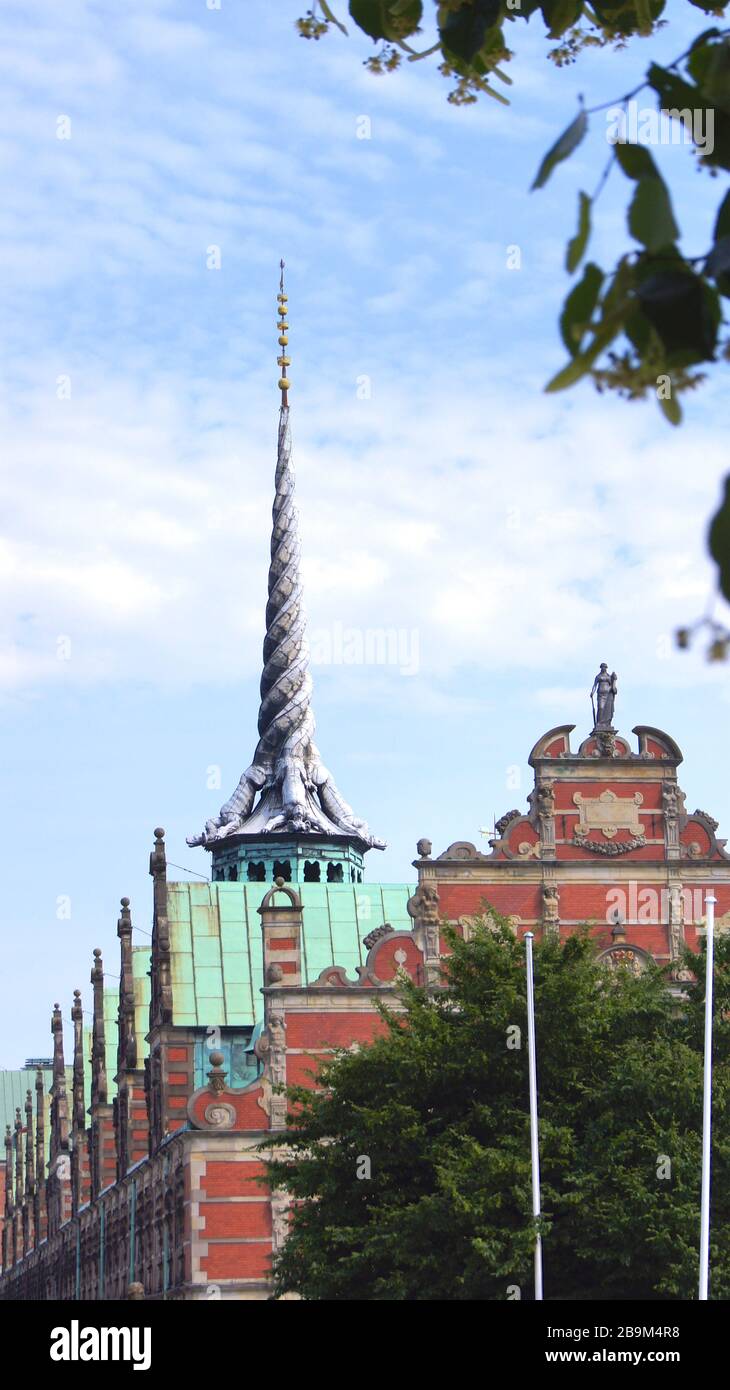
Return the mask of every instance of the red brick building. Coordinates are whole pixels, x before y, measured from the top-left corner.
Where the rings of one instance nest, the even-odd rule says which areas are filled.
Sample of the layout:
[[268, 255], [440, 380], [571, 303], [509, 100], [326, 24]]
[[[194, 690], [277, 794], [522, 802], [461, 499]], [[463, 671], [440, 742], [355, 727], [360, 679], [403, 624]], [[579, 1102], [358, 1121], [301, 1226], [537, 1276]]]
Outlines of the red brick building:
[[[286, 1235], [287, 1194], [265, 1189], [259, 1144], [267, 1134], [284, 1131], [286, 1100], [278, 1086], [314, 1082], [317, 1060], [338, 1046], [369, 1042], [382, 1026], [373, 1002], [394, 999], [394, 980], [400, 969], [422, 984], [437, 984], [445, 919], [467, 933], [475, 917], [493, 907], [511, 919], [515, 929], [568, 934], [587, 921], [606, 955], [639, 970], [648, 955], [672, 966], [676, 989], [682, 989], [681, 949], [697, 947], [707, 889], [715, 891], [719, 930], [730, 924], [730, 861], [711, 815], [688, 811], [676, 776], [682, 755], [669, 735], [638, 725], [635, 746], [614, 731], [597, 730], [571, 752], [571, 725], [544, 734], [529, 755], [536, 779], [524, 815], [515, 809], [500, 819], [488, 855], [459, 840], [434, 858], [428, 840], [418, 841], [418, 885], [396, 927], [372, 914], [358, 966], [341, 935], [347, 965], [334, 959], [315, 974], [311, 968], [320, 909], [309, 885], [276, 884], [260, 891], [262, 1027], [248, 1032], [251, 1079], [231, 1074], [236, 1030], [176, 1021], [176, 982], [185, 973], [178, 899], [194, 892], [211, 894], [202, 940], [211, 942], [253, 886], [236, 883], [199, 888], [168, 882], [162, 833], [158, 832], [151, 860], [154, 905], [152, 950], [131, 946], [130, 912], [124, 903], [118, 929], [121, 957], [115, 1040], [110, 1047], [100, 956], [95, 954], [90, 1104], [84, 1120], [81, 1034], [75, 1027], [72, 1096], [69, 1106], [59, 1010], [53, 1014], [54, 1063], [49, 1167], [27, 1163], [10, 1137], [7, 1153], [6, 1243], [0, 1297], [124, 1298], [131, 1284], [141, 1285], [147, 1298], [268, 1298], [271, 1256]], [[383, 904], [373, 888], [340, 886], [326, 891], [335, 897], [334, 917], [351, 893]], [[136, 1023], [145, 1014], [134, 984], [150, 973], [145, 1038]], [[236, 972], [223, 950], [223, 972]], [[115, 1075], [112, 1103], [106, 1068]], [[43, 1150], [43, 1133], [35, 1136], [35, 1153]]]
[[572, 752], [573, 724], [553, 728], [535, 743], [528, 759], [535, 778], [525, 813], [513, 809], [499, 820], [487, 855], [470, 843], [458, 840], [433, 859], [428, 842], [419, 841], [419, 885], [436, 891], [442, 914], [466, 927], [486, 902], [513, 920], [517, 930], [552, 931], [564, 936], [586, 922], [606, 950], [636, 964], [649, 954], [663, 964], [678, 961], [685, 944], [695, 950], [704, 924], [705, 895], [712, 886], [717, 898], [716, 917], [720, 929], [730, 921], [730, 858], [717, 834], [717, 822], [705, 811], [688, 812], [676, 772], [683, 758], [675, 741], [661, 730], [641, 725], [634, 728], [635, 744], [610, 728], [596, 730]]
[[[711, 815], [688, 811], [676, 776], [682, 755], [671, 737], [645, 725], [635, 728], [635, 747], [612, 727], [617, 682], [604, 665], [596, 678], [593, 732], [572, 752], [569, 725], [553, 729], [538, 741], [529, 758], [536, 778], [524, 813], [515, 808], [499, 820], [489, 855], [458, 839], [434, 859], [429, 840], [418, 841], [417, 885], [365, 884], [363, 856], [382, 845], [342, 797], [315, 744], [288, 425], [288, 379], [283, 373], [258, 740], [251, 763], [218, 815], [188, 841], [211, 853], [211, 880], [200, 884], [168, 881], [164, 831], [157, 829], [149, 869], [153, 880], [151, 945], [136, 943], [129, 899], [120, 900], [118, 991], [106, 990], [101, 950], [93, 951], [93, 1025], [84, 1031], [81, 992], [76, 990], [70, 1014], [74, 1066], [67, 1077], [64, 1014], [57, 1003], [52, 1010], [53, 1061], [49, 1119], [43, 1072], [6, 1131], [1, 1299], [121, 1299], [130, 1295], [185, 1300], [269, 1298], [272, 1255], [287, 1235], [287, 1195], [262, 1186], [261, 1140], [285, 1132], [287, 1084], [314, 1084], [318, 1059], [337, 1047], [368, 1043], [382, 1027], [375, 1001], [397, 1002], [395, 979], [400, 970], [429, 989], [438, 985], [445, 919], [468, 933], [476, 915], [493, 908], [511, 919], [515, 930], [568, 934], [588, 920], [606, 957], [641, 971], [648, 956], [670, 964], [676, 990], [683, 988], [683, 945], [696, 948], [708, 888], [715, 889], [720, 927], [730, 920], [730, 861]], [[280, 366], [287, 371], [286, 295], [279, 294]]]

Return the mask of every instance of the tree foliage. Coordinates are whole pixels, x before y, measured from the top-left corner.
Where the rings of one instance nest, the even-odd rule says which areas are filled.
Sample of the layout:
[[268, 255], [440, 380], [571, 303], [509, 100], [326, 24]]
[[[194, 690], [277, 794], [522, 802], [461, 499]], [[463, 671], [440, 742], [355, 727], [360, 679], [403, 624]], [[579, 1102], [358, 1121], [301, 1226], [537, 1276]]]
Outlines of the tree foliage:
[[[275, 1268], [277, 1294], [295, 1291], [312, 1300], [500, 1300], [532, 1296], [533, 1224], [531, 1206], [524, 949], [503, 920], [481, 923], [469, 944], [452, 932], [447, 986], [432, 1002], [409, 981], [401, 986], [402, 1013], [383, 1011], [387, 1031], [372, 1046], [336, 1055], [319, 1074], [323, 1089], [292, 1088], [285, 1152], [271, 1140], [270, 1180], [295, 1198], [291, 1233]], [[600, 965], [588, 933], [578, 933], [562, 946], [549, 941], [536, 945], [535, 958], [545, 1289], [547, 1298], [689, 1299], [695, 1297], [698, 1270], [702, 1055], [703, 963], [692, 958], [700, 980], [680, 1007], [657, 966], [638, 977]], [[717, 953], [712, 1236], [712, 1297], [730, 1297], [730, 943], [722, 938]]]
[[[681, 250], [681, 232], [671, 194], [647, 146], [653, 143], [685, 143], [703, 174], [713, 179], [730, 171], [730, 31], [705, 21], [724, 17], [727, 0], [685, 0], [698, 14], [698, 33], [690, 46], [668, 65], [649, 61], [643, 81], [608, 104], [582, 107], [542, 160], [532, 187], [538, 191], [583, 141], [593, 122], [600, 123], [611, 147], [608, 158], [599, 152], [594, 191], [580, 191], [576, 230], [567, 245], [566, 270], [578, 278], [565, 299], [558, 327], [569, 359], [545, 386], [549, 392], [560, 392], [587, 378], [598, 389], [631, 401], [653, 396], [666, 421], [675, 426], [682, 420], [682, 398], [700, 385], [714, 365], [730, 358], [726, 303], [730, 295], [730, 192], [724, 187], [701, 246]], [[372, 39], [376, 51], [366, 62], [372, 73], [392, 72], [404, 64], [433, 59], [450, 84], [448, 100], [460, 105], [486, 97], [505, 103], [512, 79], [508, 72], [521, 23], [542, 19], [550, 58], [559, 68], [574, 62], [586, 48], [624, 49], [633, 37], [649, 38], [671, 23], [665, 16], [666, 0], [478, 0], [435, 0], [432, 11], [425, 0], [350, 0], [346, 19]], [[610, 269], [585, 260], [600, 194], [611, 173], [627, 179], [627, 244]], [[344, 0], [317, 0], [297, 23], [301, 36], [317, 40], [334, 28], [347, 35]], [[719, 551], [711, 545], [724, 597], [730, 594], [730, 504], [726, 497], [715, 520], [715, 535], [723, 537]], [[730, 633], [710, 617], [678, 631], [678, 645], [688, 647], [695, 629], [710, 627], [709, 660], [724, 660], [730, 650]], [[425, 48], [418, 43], [423, 24], [435, 19], [437, 40]], [[643, 93], [651, 107], [637, 109], [637, 98]]]

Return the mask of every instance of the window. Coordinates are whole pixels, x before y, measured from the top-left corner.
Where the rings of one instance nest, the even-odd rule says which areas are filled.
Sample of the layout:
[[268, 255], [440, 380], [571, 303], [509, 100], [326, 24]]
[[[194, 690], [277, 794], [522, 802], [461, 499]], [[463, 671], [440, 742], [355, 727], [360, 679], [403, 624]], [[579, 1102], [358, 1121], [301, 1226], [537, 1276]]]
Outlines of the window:
[[304, 882], [320, 882], [321, 872], [319, 863], [315, 861], [305, 861], [304, 866], [304, 872], [303, 876]]
[[339, 864], [329, 863], [327, 870], [327, 881], [330, 883], [343, 883], [343, 867], [341, 863]]
[[265, 863], [257, 861], [249, 861], [247, 869], [248, 882], [265, 882]]
[[282, 877], [286, 883], [291, 881], [291, 865], [289, 860], [284, 861], [275, 861], [273, 868], [273, 878]]

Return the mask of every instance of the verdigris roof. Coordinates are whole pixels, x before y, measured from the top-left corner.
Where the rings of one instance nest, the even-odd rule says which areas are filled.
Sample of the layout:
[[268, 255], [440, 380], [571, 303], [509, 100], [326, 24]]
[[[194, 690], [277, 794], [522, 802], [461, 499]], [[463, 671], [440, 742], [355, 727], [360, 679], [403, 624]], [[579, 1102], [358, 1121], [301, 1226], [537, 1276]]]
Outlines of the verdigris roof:
[[[35, 1090], [36, 1068], [25, 1068], [12, 1071], [0, 1069], [0, 1143], [4, 1138], [6, 1126], [9, 1124], [14, 1133], [16, 1107], [20, 1107], [22, 1122], [25, 1127], [25, 1110], [26, 1092], [30, 1089], [32, 1095], [34, 1124], [36, 1112], [36, 1094]], [[52, 1068], [42, 1068], [44, 1083], [45, 1138], [46, 1155], [49, 1149], [50, 1129], [49, 1117], [50, 1111], [50, 1093], [52, 1082]], [[72, 1079], [72, 1068], [66, 1067], [67, 1093], [71, 1095]]]
[[[258, 910], [267, 889], [262, 883], [200, 883], [176, 882], [167, 884], [167, 906], [170, 934], [173, 1004], [173, 1023], [182, 1026], [248, 1026], [263, 1015], [262, 993], [263, 977], [261, 919]], [[356, 967], [364, 963], [367, 952], [362, 938], [386, 921], [396, 930], [410, 929], [412, 923], [405, 906], [416, 885], [342, 884], [298, 884], [303, 908], [302, 970], [304, 983], [312, 983], [327, 966], [341, 965], [354, 980]]]

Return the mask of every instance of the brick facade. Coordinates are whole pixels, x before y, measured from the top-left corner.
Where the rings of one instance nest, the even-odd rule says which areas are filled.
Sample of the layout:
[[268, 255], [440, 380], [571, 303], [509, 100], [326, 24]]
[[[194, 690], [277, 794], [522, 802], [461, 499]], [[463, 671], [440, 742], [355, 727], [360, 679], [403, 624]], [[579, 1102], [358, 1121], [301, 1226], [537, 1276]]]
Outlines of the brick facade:
[[[288, 1220], [286, 1195], [267, 1191], [259, 1146], [264, 1137], [285, 1133], [287, 1101], [282, 1088], [294, 1083], [315, 1086], [320, 1062], [338, 1048], [366, 1044], [384, 1028], [374, 1002], [396, 1004], [395, 979], [400, 970], [428, 989], [438, 987], [446, 918], [467, 936], [476, 916], [494, 908], [509, 918], [515, 931], [566, 936], [587, 922], [605, 956], [640, 968], [648, 955], [669, 966], [672, 987], [680, 991], [688, 975], [680, 954], [702, 938], [705, 892], [715, 890], [719, 930], [730, 926], [730, 860], [711, 815], [688, 811], [676, 777], [681, 755], [674, 741], [656, 729], [636, 728], [637, 747], [618, 735], [592, 736], [571, 752], [571, 727], [562, 726], [540, 738], [529, 757], [535, 780], [524, 812], [514, 809], [500, 819], [487, 854], [460, 840], [435, 857], [427, 839], [418, 843], [418, 887], [409, 902], [410, 931], [371, 922], [364, 963], [350, 973], [335, 963], [308, 981], [304, 975], [307, 917], [297, 890], [281, 881], [262, 895], [263, 1025], [250, 1043], [258, 1074], [248, 1085], [231, 1085], [223, 1052], [197, 1028], [172, 1022], [176, 965], [169, 929], [167, 882], [163, 832], [157, 830], [151, 864], [155, 890], [147, 1057], [142, 1058], [133, 1006], [128, 905], [123, 899], [116, 1095], [110, 1102], [106, 1077], [101, 958], [95, 951], [91, 1097], [84, 1127], [77, 1029], [71, 1115], [66, 1094], [61, 1014], [53, 1009], [54, 1068], [49, 1167], [43, 1162], [43, 1086], [37, 1098], [36, 1167], [20, 1111], [15, 1135], [9, 1133], [5, 1166], [2, 1298], [119, 1299], [140, 1282], [147, 1297], [179, 1299], [265, 1299], [271, 1295], [271, 1258], [285, 1238]], [[202, 1045], [206, 1062], [202, 1081], [195, 1061]]]

